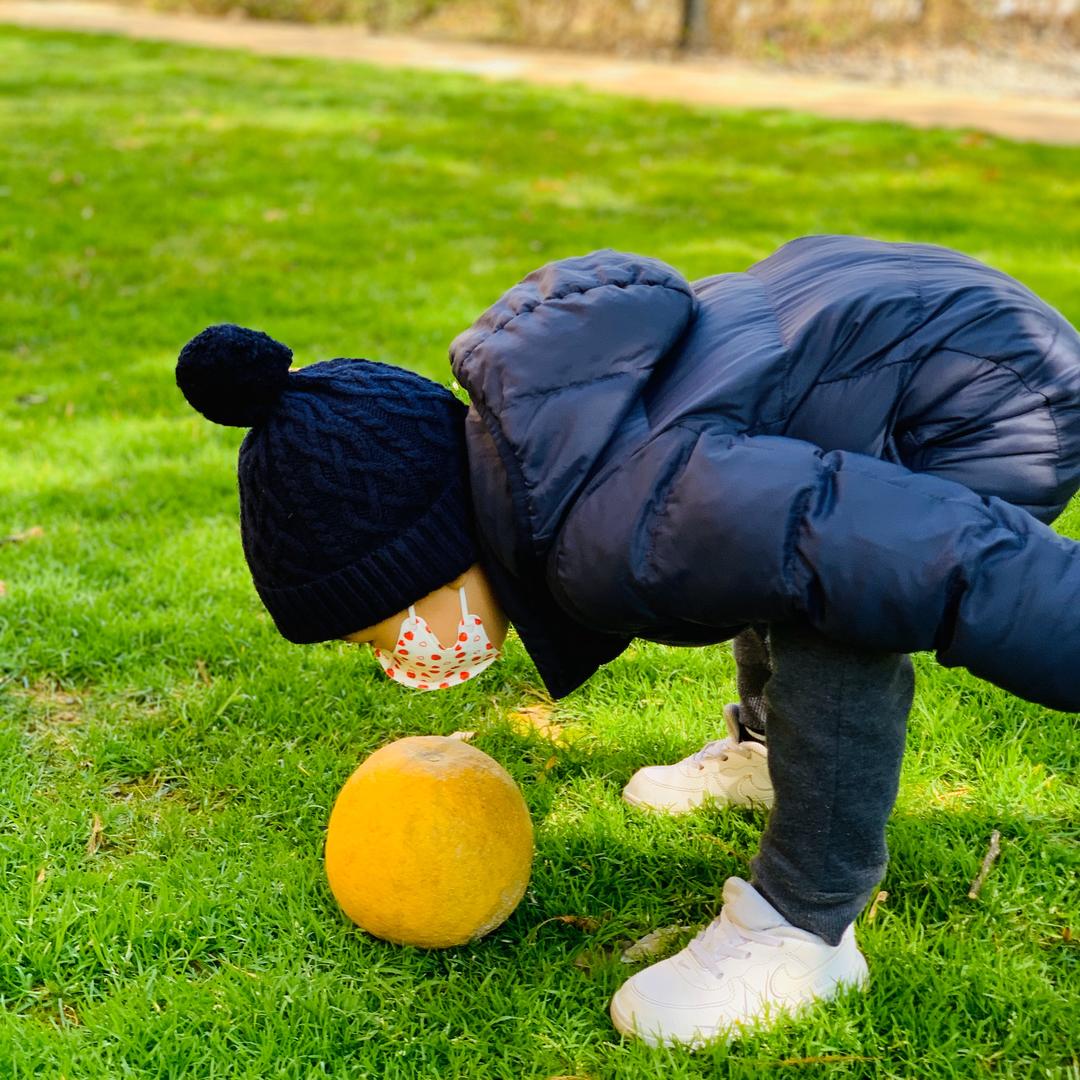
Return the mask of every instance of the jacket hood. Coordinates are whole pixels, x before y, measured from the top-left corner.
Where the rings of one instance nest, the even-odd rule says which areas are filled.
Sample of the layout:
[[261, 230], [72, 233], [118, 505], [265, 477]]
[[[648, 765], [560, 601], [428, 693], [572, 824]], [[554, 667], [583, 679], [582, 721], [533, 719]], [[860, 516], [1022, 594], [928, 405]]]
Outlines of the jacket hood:
[[687, 328], [696, 304], [689, 283], [676, 270], [657, 259], [602, 249], [583, 256], [550, 263], [533, 272], [506, 293], [450, 346], [451, 367], [512, 468], [511, 479], [526, 513], [529, 548], [541, 556], [599, 460], [609, 457], [613, 438], [628, 439], [646, 426], [643, 416], [636, 422], [631, 412], [641, 408], [642, 389]]
[[631, 440], [648, 426], [642, 410], [642, 390], [693, 319], [695, 300], [688, 283], [676, 270], [659, 260], [605, 249], [541, 266], [508, 291], [450, 346], [452, 372], [469, 393], [472, 404], [466, 426], [474, 507], [485, 565], [497, 594], [552, 695], [560, 698], [582, 684], [597, 668], [622, 652], [632, 636], [598, 632], [573, 619], [555, 601], [547, 584], [546, 554], [570, 507], [596, 474], [599, 463], [619, 456], [613, 441]]

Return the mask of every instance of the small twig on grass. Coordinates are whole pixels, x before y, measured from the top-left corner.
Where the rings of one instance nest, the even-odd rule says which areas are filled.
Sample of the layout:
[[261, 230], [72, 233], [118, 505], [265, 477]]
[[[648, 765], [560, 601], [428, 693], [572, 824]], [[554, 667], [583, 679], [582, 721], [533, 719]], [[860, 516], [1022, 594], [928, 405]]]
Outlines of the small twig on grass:
[[866, 922], [874, 922], [880, 905], [884, 904], [890, 894], [886, 891], [879, 891], [871, 905], [870, 909], [867, 915]]
[[987, 851], [978, 874], [969, 889], [968, 898], [973, 899], [977, 898], [989, 872], [1000, 853], [1001, 849], [1000, 843], [1001, 833], [996, 828], [992, 833]]
[[781, 1066], [799, 1066], [817, 1064], [824, 1064], [879, 1061], [876, 1057], [856, 1055], [826, 1054], [804, 1057], [779, 1059], [774, 1063]]
[[90, 856], [95, 855], [101, 847], [104, 831], [102, 820], [98, 814], [94, 813], [92, 817], [91, 831], [86, 846], [86, 854]]

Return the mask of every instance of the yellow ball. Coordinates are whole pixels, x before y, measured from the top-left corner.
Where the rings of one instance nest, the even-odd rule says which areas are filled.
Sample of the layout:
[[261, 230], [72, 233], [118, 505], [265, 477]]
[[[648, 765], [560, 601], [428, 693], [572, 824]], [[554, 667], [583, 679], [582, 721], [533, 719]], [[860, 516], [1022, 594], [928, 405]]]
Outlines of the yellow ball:
[[477, 939], [501, 924], [517, 906], [528, 884], [533, 852], [533, 830], [527, 806], [511, 776], [490, 756], [462, 741], [440, 736], [422, 736], [400, 739], [374, 752], [354, 771], [340, 792], [329, 819], [325, 866], [332, 892], [345, 913], [363, 929], [390, 942], [428, 947], [447, 947]]

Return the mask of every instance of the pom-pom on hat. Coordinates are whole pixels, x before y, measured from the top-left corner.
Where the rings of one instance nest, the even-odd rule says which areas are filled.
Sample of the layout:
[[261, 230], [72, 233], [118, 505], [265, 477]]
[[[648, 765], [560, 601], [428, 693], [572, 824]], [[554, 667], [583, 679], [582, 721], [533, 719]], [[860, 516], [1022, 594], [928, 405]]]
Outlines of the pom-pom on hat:
[[379, 622], [459, 576], [477, 561], [468, 484], [464, 428], [465, 407], [448, 389], [407, 370], [370, 360], [338, 358], [290, 372], [291, 350], [261, 331], [228, 324], [206, 328], [183, 347], [176, 366], [176, 382], [191, 405], [213, 422], [251, 428], [240, 446], [238, 468], [242, 543], [255, 586], [281, 633], [292, 642], [309, 643], [339, 638]]
[[210, 420], [223, 425], [250, 427], [262, 422], [273, 410], [287, 384], [293, 351], [262, 332], [228, 324], [208, 328], [191, 340], [180, 353], [177, 366], [177, 382], [190, 404]]

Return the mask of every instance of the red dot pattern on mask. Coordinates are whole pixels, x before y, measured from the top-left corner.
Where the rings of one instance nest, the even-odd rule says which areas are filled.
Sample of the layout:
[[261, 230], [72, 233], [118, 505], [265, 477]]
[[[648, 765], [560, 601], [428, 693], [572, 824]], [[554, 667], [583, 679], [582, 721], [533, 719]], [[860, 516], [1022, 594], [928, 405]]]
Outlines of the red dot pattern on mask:
[[[477, 633], [472, 632], [474, 627], [483, 628], [482, 619], [471, 615], [460, 621], [451, 657], [444, 652], [425, 653], [430, 648], [440, 648], [429, 627], [419, 616], [411, 618], [413, 629], [402, 631], [394, 653], [384, 653], [376, 647], [375, 652], [386, 675], [392, 679], [422, 691], [447, 688], [466, 682], [499, 655], [492, 642], [484, 640], [482, 629]], [[458, 670], [462, 664], [470, 665], [463, 670]], [[478, 670], [473, 670], [472, 665], [479, 665]], [[448, 681], [456, 676], [455, 682]]]

